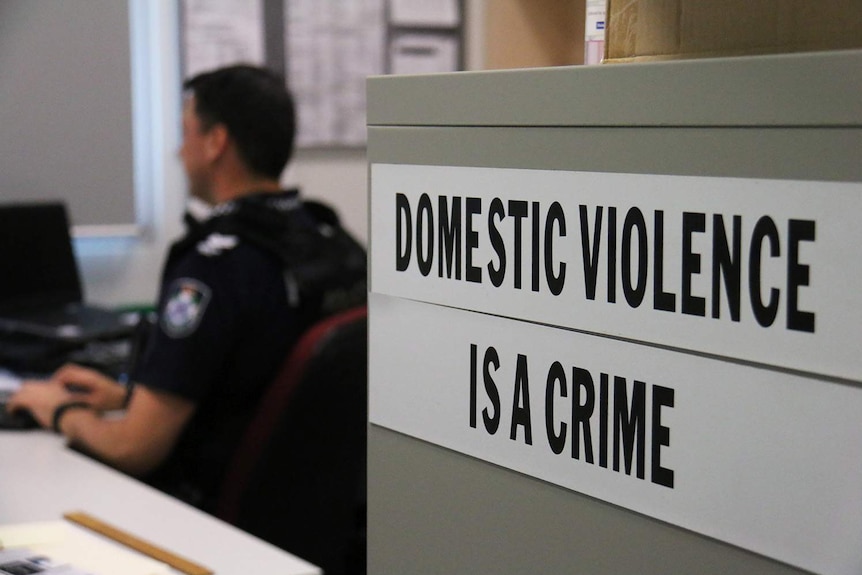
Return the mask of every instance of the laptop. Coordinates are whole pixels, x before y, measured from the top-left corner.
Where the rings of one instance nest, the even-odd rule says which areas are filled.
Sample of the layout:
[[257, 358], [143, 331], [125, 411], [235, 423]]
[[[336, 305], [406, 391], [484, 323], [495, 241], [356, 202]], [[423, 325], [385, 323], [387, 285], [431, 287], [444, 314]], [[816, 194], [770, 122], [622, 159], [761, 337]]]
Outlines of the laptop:
[[35, 203], [0, 205], [0, 333], [4, 338], [22, 336], [68, 344], [81, 344], [93, 341], [127, 336], [133, 333], [138, 316], [85, 304], [77, 262], [74, 255], [65, 205], [60, 202]]

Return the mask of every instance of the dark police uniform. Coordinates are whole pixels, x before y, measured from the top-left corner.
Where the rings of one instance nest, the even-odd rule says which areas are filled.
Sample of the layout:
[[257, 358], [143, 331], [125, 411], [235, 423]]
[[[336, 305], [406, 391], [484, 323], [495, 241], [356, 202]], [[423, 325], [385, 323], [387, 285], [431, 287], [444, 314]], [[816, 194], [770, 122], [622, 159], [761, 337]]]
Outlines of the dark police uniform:
[[366, 258], [364, 250], [340, 228], [335, 213], [320, 204], [302, 203], [295, 189], [278, 194], [256, 194], [216, 207], [213, 216], [201, 224], [190, 221], [189, 233], [172, 247], [163, 274], [157, 323], [151, 331], [133, 378], [136, 384], [183, 397], [195, 403], [197, 409], [167, 461], [148, 479], [153, 485], [206, 509], [211, 509], [228, 462], [266, 386], [272, 380], [290, 348], [309, 325], [324, 316], [365, 301]]

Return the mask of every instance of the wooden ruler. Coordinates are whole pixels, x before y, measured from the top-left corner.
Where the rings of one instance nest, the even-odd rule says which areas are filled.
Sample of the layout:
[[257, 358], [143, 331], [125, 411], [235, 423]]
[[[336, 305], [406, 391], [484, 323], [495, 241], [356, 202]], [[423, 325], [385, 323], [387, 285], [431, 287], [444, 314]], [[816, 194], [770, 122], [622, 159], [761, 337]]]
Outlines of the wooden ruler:
[[65, 519], [91, 530], [172, 567], [177, 570], [188, 575], [214, 575], [213, 571], [138, 538], [106, 523], [84, 512], [71, 512], [63, 515]]

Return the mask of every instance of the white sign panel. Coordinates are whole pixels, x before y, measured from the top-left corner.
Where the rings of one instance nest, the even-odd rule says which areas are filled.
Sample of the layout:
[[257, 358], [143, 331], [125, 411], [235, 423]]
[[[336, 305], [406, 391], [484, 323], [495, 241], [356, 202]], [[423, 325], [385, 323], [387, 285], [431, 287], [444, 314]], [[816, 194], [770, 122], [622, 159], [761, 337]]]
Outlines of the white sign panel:
[[619, 505], [817, 573], [847, 575], [862, 573], [862, 388], [560, 329], [371, 293], [370, 304], [370, 422]]
[[862, 380], [862, 266], [862, 228], [856, 221], [862, 210], [862, 183], [844, 183], [438, 166], [373, 164], [371, 170], [372, 288], [375, 292], [662, 345], [856, 381]]

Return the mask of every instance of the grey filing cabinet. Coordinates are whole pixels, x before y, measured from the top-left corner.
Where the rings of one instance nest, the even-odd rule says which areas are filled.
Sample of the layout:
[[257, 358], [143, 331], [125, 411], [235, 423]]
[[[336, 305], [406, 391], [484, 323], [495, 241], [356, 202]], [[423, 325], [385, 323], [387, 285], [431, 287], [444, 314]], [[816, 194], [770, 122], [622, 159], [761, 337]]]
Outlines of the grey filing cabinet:
[[[576, 172], [686, 176], [848, 184], [862, 183], [862, 51], [803, 54], [677, 62], [371, 78], [368, 83], [368, 156], [370, 167], [371, 211], [392, 208], [375, 201], [375, 166], [399, 164]], [[771, 557], [621, 505], [546, 481], [527, 471], [516, 471], [386, 425], [375, 416], [375, 390], [387, 373], [375, 369], [375, 359], [388, 353], [375, 338], [375, 327], [385, 321], [374, 310], [380, 287], [373, 270], [393, 263], [381, 260], [375, 243], [389, 241], [371, 213], [371, 409], [368, 452], [368, 573], [456, 573], [721, 574], [733, 573], [788, 574], [808, 571], [780, 557]], [[835, 385], [858, 396], [862, 388], [862, 374], [852, 366], [840, 373], [734, 357], [705, 349], [685, 350], [670, 344], [670, 352], [790, 378], [799, 376], [816, 388]], [[860, 459], [862, 437], [844, 446], [849, 458]], [[629, 343], [661, 351], [663, 346], [639, 342], [634, 336]], [[850, 227], [859, 219], [857, 213], [844, 221]]]

